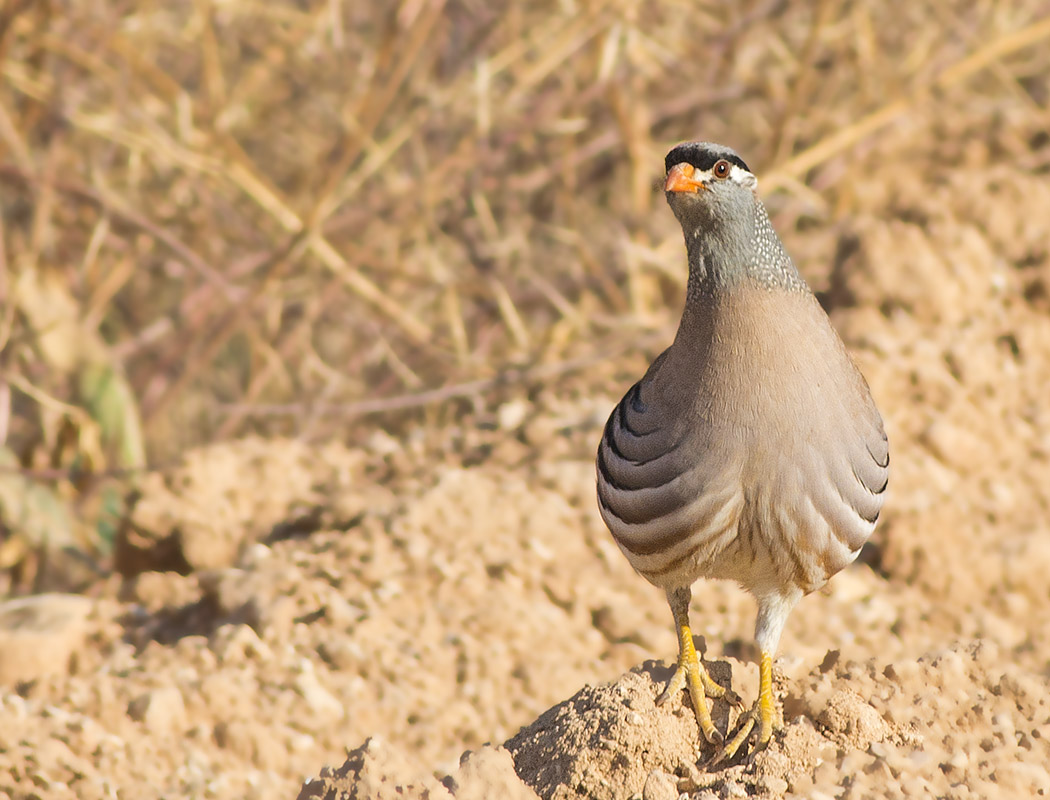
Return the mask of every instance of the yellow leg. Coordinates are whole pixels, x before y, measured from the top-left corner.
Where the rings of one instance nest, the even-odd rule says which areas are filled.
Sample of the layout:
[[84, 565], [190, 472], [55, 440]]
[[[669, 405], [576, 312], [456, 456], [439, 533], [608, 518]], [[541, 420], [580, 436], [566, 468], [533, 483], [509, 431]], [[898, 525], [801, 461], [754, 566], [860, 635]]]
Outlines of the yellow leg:
[[771, 738], [774, 730], [775, 707], [772, 690], [772, 654], [762, 651], [760, 663], [760, 683], [758, 699], [752, 708], [741, 718], [737, 732], [715, 757], [711, 762], [711, 766], [723, 761], [731, 759], [748, 739], [757, 721], [759, 725], [759, 730], [756, 751], [765, 747]]
[[772, 654], [764, 651], [761, 655], [760, 668], [760, 690], [758, 702], [760, 715], [760, 730], [758, 742], [759, 748], [767, 745], [773, 734], [775, 709], [772, 687], [772, 665], [773, 661]]
[[688, 619], [689, 589], [668, 593], [679, 641], [679, 656], [677, 669], [656, 702], [661, 705], [687, 685], [694, 712], [702, 734], [709, 743], [721, 744], [725, 738], [715, 727], [706, 701], [707, 697], [720, 698], [726, 696], [727, 690], [715, 682], [704, 667], [696, 652]]

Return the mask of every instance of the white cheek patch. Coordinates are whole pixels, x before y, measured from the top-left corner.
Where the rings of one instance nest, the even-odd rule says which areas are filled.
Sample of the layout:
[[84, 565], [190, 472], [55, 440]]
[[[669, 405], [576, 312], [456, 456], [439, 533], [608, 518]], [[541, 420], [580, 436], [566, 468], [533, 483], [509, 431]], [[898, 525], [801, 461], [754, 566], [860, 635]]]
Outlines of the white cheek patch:
[[757, 179], [754, 175], [735, 164], [732, 164], [729, 179], [740, 185], [753, 190], [757, 188]]

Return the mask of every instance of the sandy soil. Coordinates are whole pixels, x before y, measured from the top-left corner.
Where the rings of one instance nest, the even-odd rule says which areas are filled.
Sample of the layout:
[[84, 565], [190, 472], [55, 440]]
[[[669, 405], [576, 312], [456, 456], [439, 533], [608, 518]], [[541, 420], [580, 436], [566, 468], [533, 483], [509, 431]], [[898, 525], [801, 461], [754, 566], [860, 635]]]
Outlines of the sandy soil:
[[[1050, 265], [1045, 223], [1050, 194], [1044, 175], [967, 162], [942, 141], [939, 161], [957, 168], [881, 171], [855, 189], [862, 211], [843, 224], [784, 233], [788, 246], [829, 305], [887, 417], [894, 467], [885, 518], [863, 559], [802, 604], [790, 620], [777, 665], [787, 728], [753, 763], [707, 774], [694, 766], [709, 753], [682, 703], [653, 704], [676, 646], [663, 596], [631, 572], [604, 529], [594, 507], [592, 453], [605, 415], [649, 354], [633, 353], [561, 389], [509, 404], [497, 418], [452, 432], [470, 447], [473, 458], [437, 460], [417, 439], [394, 440], [378, 431], [365, 450], [251, 439], [190, 452], [177, 469], [150, 476], [120, 536], [116, 575], [83, 596], [40, 595], [0, 605], [0, 792], [15, 798], [184, 796], [218, 798], [368, 797], [679, 797], [1035, 797], [1050, 792], [1050, 423]], [[753, 603], [734, 586], [707, 582], [694, 588], [693, 619], [716, 673], [749, 700], [754, 697]]]

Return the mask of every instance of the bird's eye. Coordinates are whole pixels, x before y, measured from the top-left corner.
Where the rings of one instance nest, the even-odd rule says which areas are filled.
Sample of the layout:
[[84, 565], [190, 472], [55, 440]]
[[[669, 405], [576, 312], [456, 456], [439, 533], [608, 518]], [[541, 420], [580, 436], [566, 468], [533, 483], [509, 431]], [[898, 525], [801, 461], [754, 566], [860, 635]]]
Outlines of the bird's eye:
[[731, 171], [731, 166], [729, 162], [723, 159], [718, 161], [714, 166], [712, 171], [715, 177], [720, 178], [724, 178], [728, 177]]

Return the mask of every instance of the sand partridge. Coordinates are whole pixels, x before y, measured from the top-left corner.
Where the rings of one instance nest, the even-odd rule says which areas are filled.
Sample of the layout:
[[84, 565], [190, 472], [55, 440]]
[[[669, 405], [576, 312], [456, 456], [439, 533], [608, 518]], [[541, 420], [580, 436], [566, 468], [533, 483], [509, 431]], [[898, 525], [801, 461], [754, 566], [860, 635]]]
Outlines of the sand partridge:
[[[758, 196], [756, 178], [733, 149], [697, 141], [676, 146], [666, 157], [665, 195], [684, 232], [689, 269], [684, 312], [674, 341], [616, 406], [605, 427], [596, 458], [600, 512], [621, 550], [640, 575], [667, 593], [679, 639], [679, 664], [660, 701], [687, 687], [701, 731], [708, 741], [722, 745], [714, 760], [733, 757], [758, 724], [757, 748], [768, 744], [776, 721], [771, 664], [788, 616], [799, 600], [852, 562], [875, 528], [887, 488], [889, 455], [883, 424], [867, 385], [824, 312], [783, 247]], [[699, 578], [732, 579], [756, 597], [758, 608], [755, 637], [761, 654], [759, 700], [740, 719], [728, 743], [714, 726], [705, 696], [722, 697], [726, 691], [710, 678], [695, 650], [689, 623], [690, 586]]]

